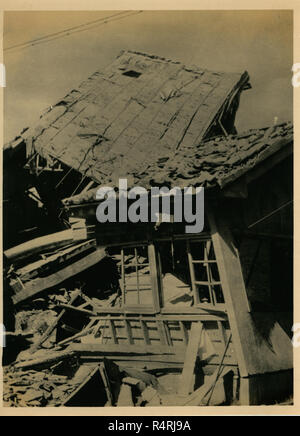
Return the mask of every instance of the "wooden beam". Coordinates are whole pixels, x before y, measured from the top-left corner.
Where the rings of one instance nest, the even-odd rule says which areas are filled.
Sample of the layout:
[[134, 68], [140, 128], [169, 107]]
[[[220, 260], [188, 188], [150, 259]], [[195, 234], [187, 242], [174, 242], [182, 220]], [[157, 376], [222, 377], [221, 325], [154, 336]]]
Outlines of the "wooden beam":
[[160, 291], [161, 293], [160, 285], [161, 281], [160, 272], [158, 265], [158, 260], [157, 255], [154, 244], [153, 243], [148, 246], [148, 251], [150, 270], [151, 286], [152, 290], [153, 302], [153, 306], [157, 313], [158, 312], [160, 311]]
[[89, 354], [93, 355], [97, 354], [101, 355], [102, 354], [106, 355], [110, 354], [119, 355], [125, 354], [148, 355], [157, 355], [155, 354], [164, 355], [173, 355], [178, 352], [184, 352], [186, 347], [179, 346], [181, 347], [154, 345], [129, 345], [128, 343], [120, 344], [94, 344], [73, 344], [67, 348], [71, 350], [81, 354]]
[[[53, 322], [47, 329], [38, 342], [34, 344], [30, 350], [31, 354], [38, 350], [41, 346], [49, 337], [55, 329], [58, 324], [64, 315], [65, 315], [66, 311], [64, 308], [61, 312]], [[76, 300], [82, 291], [78, 290], [73, 294], [73, 295], [69, 303], [69, 304], [72, 308], [72, 305]]]
[[80, 307], [72, 306], [69, 302], [69, 304], [62, 303], [57, 306], [60, 307], [64, 309], [64, 311], [66, 311], [68, 310], [83, 314], [83, 315], [90, 316], [95, 316], [96, 314], [97, 313], [86, 309], [84, 309]]
[[183, 405], [191, 407], [193, 406], [208, 405], [206, 399], [210, 394], [216, 383], [217, 379], [225, 375], [228, 372], [233, 370], [228, 367], [222, 367], [219, 371], [218, 367], [213, 375], [208, 376], [205, 383], [199, 388], [187, 397]]
[[36, 359], [33, 359], [23, 362], [16, 363], [13, 368], [25, 370], [26, 369], [33, 369], [39, 367], [45, 367], [43, 366], [49, 367], [53, 365], [55, 363], [71, 357], [76, 355], [76, 351], [73, 351], [72, 349], [68, 349], [64, 351], [62, 351], [49, 353], [49, 352], [45, 353], [45, 357], [41, 357]]
[[121, 387], [117, 404], [117, 407], [134, 407], [134, 405], [132, 395], [132, 391], [131, 386], [126, 384], [122, 384]]
[[150, 345], [151, 343], [149, 335], [149, 333], [146, 322], [141, 318], [139, 321], [140, 321], [140, 324], [142, 331], [145, 345]]
[[[213, 210], [208, 208], [209, 223], [211, 228], [213, 243], [221, 281], [224, 298], [227, 310], [239, 367], [242, 375], [247, 375], [248, 371], [244, 355], [245, 351], [242, 341], [240, 327], [237, 317], [237, 310], [244, 312], [250, 312], [250, 309], [247, 296], [240, 262], [237, 250], [234, 245], [232, 237], [223, 220], [221, 219], [221, 223], [217, 223]], [[233, 295], [238, 294], [238, 301], [235, 301]], [[247, 328], [245, 322], [243, 326], [245, 332]]]
[[70, 229], [48, 235], [37, 238], [26, 242], [17, 246], [13, 247], [9, 249], [4, 252], [5, 256], [12, 262], [23, 259], [27, 257], [37, 253], [41, 253], [74, 243], [74, 241], [78, 241], [87, 239], [87, 232], [86, 228], [80, 229]]
[[202, 333], [203, 327], [202, 323], [198, 322], [199, 323], [192, 323], [188, 345], [186, 350], [186, 354], [184, 363], [184, 367], [180, 379], [178, 393], [180, 395], [189, 395], [194, 390], [195, 376], [195, 367], [198, 354]]
[[109, 378], [105, 367], [105, 363], [102, 363], [99, 368], [99, 370], [104, 386], [104, 387], [107, 397], [108, 400], [106, 404], [108, 406], [113, 406], [113, 398], [110, 385]]
[[[112, 359], [115, 363], [122, 362], [130, 362], [130, 365], [142, 364], [147, 366], [147, 363], [160, 364], [164, 367], [168, 368], [168, 365], [178, 365], [182, 369], [184, 365], [185, 357], [185, 350], [177, 351], [179, 347], [175, 347], [174, 354], [151, 354], [147, 353], [141, 354], [127, 353], [112, 354], [108, 353], [106, 354], [94, 352], [93, 354], [81, 353], [79, 352], [80, 359], [85, 362], [98, 362], [102, 360], [107, 356], [111, 361]], [[231, 356], [227, 354], [224, 360], [224, 365], [229, 366], [236, 369], [237, 367], [236, 359]], [[219, 356], [214, 356], [209, 362], [210, 368], [215, 368], [219, 365], [221, 357]], [[204, 365], [206, 366], [202, 367], [204, 372], [209, 365]]]
[[233, 343], [238, 363], [241, 376], [246, 377], [250, 375], [260, 374], [288, 369], [293, 367], [293, 349], [290, 339], [273, 317], [271, 313], [251, 313], [245, 286], [239, 255], [227, 223], [223, 215], [222, 210], [218, 209], [218, 213], [208, 206], [206, 209], [208, 213], [209, 220], [216, 257], [230, 326], [232, 334]]
[[24, 284], [23, 290], [17, 293], [12, 297], [14, 304], [17, 304], [27, 299], [32, 297], [40, 292], [44, 290], [49, 289], [61, 283], [67, 279], [88, 268], [94, 265], [106, 256], [105, 249], [103, 248], [98, 248], [98, 249], [79, 260], [64, 268], [59, 270], [52, 274], [46, 277], [34, 279], [29, 282]]

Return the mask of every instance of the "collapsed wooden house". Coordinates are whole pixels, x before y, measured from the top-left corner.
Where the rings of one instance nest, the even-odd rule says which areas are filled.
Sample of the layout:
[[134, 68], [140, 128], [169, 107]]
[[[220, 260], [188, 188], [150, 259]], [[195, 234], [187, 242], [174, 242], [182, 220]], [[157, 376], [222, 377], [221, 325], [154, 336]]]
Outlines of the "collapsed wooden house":
[[[77, 89], [72, 91], [45, 114], [36, 127], [27, 130], [9, 146], [7, 150], [22, 150], [25, 170], [30, 171], [41, 201], [56, 200], [55, 208], [63, 217], [84, 218], [88, 225], [94, 225], [97, 244], [118, 261], [120, 269], [120, 291], [122, 296], [120, 306], [100, 308], [90, 322], [102, 332], [101, 341], [96, 335], [91, 342], [73, 346], [88, 359], [98, 359], [107, 352], [115, 360], [149, 368], [183, 369], [179, 393], [188, 394], [194, 391], [195, 377], [200, 374], [211, 375], [229, 368], [231, 375], [231, 400], [244, 404], [272, 403], [293, 394], [293, 352], [289, 334], [292, 324], [293, 287], [292, 280], [292, 159], [293, 134], [292, 125], [287, 123], [237, 134], [234, 124], [241, 92], [250, 87], [248, 74], [216, 73], [155, 57], [133, 52], [123, 52], [110, 66], [92, 76]], [[100, 185], [116, 186], [118, 178], [127, 178], [131, 186], [138, 185], [149, 189], [153, 186], [205, 186], [205, 228], [200, 234], [188, 234], [184, 232], [185, 223], [164, 223], [158, 228], [151, 223], [97, 223], [95, 189]], [[185, 404], [190, 405], [201, 404], [195, 399]]]

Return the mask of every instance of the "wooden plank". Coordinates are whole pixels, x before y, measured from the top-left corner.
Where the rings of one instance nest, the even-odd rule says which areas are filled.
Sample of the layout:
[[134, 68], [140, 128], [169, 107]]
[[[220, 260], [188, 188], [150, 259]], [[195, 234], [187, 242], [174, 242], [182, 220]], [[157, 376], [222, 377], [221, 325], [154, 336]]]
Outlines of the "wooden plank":
[[[196, 285], [209, 286], [209, 283], [205, 281], [195, 281], [195, 283]], [[213, 286], [217, 285], [221, 285], [221, 282], [217, 281], [212, 281], [210, 284]], [[213, 306], [213, 303], [212, 304]]]
[[227, 337], [225, 328], [222, 322], [221, 321], [217, 321], [218, 329], [220, 334], [220, 338], [224, 345], [227, 343]]
[[233, 340], [241, 375], [247, 375], [248, 372], [244, 354], [245, 350], [241, 340], [241, 333], [237, 322], [232, 293], [238, 288], [240, 304], [239, 310], [250, 312], [242, 271], [238, 255], [234, 247], [231, 236], [227, 244], [221, 237], [219, 231], [225, 231], [216, 224], [214, 213], [211, 209], [208, 209], [208, 213], [209, 221], [212, 233], [212, 238], [218, 266], [226, 306], [228, 313]]
[[[202, 312], [201, 308], [195, 310], [189, 311], [185, 311], [183, 307], [181, 315], [181, 309], [177, 309], [173, 311], [163, 310], [162, 309], [161, 314], [156, 314], [152, 311], [148, 311], [141, 309], [140, 313], [144, 321], [155, 321], [158, 319], [168, 321], [226, 321], [228, 318], [226, 313], [218, 315], [214, 315], [209, 312], [203, 311]], [[138, 310], [132, 311], [125, 309], [121, 309], [107, 308], [102, 310], [101, 307], [101, 312], [96, 313], [95, 319], [104, 320], [109, 316], [113, 319], [123, 319], [126, 317], [131, 320], [138, 320], [140, 319]]]
[[222, 303], [219, 303], [215, 306], [207, 303], [203, 303], [196, 307], [186, 307], [188, 308], [178, 306], [178, 308], [174, 307], [169, 307], [161, 310], [161, 314], [177, 314], [181, 316], [190, 314], [190, 316], [196, 315], [209, 317], [211, 315], [213, 319], [225, 320], [227, 318], [226, 305]]
[[25, 370], [26, 369], [33, 369], [39, 367], [49, 367], [53, 365], [55, 363], [71, 357], [76, 355], [76, 351], [69, 348], [69, 349], [63, 351], [48, 353], [44, 356], [46, 357], [42, 357], [35, 359], [33, 359], [23, 362], [16, 363], [13, 368]]
[[[90, 333], [92, 333], [94, 329], [95, 328], [89, 325], [91, 324], [90, 322], [86, 328], [80, 332], [71, 337], [65, 339], [61, 341], [56, 345], [59, 346], [59, 347], [70, 343], [71, 342], [75, 341], [75, 340], [87, 335]], [[94, 322], [93, 320], [92, 323]]]
[[[138, 263], [138, 259], [137, 248], [134, 248], [135, 264], [136, 280], [137, 280], [136, 285], [137, 283], [137, 288], [138, 304], [140, 304], [140, 285]], [[141, 288], [142, 290], [142, 287]]]
[[192, 289], [196, 305], [200, 303], [198, 291], [195, 282], [196, 281], [194, 268], [193, 259], [191, 252], [190, 242], [188, 239], [186, 242], [187, 246], [187, 250], [189, 266], [191, 278]]
[[117, 344], [118, 344], [118, 340], [116, 332], [116, 327], [115, 329], [114, 321], [110, 319], [109, 318], [109, 322], [111, 334], [111, 338], [112, 338], [114, 343]]
[[132, 389], [130, 385], [122, 383], [117, 404], [117, 407], [134, 407], [134, 405], [132, 395]]
[[[184, 364], [185, 356], [185, 350], [184, 351], [173, 353], [175, 354], [137, 354], [127, 353], [112, 354], [106, 355], [116, 363], [117, 361], [121, 362], [130, 362], [133, 366], [137, 363], [143, 363], [145, 366], [148, 362], [165, 365], [167, 367], [168, 364], [175, 364], [183, 368]], [[95, 362], [99, 361], [99, 362], [105, 358], [105, 354], [98, 353], [90, 354], [82, 353], [81, 355], [79, 352], [80, 360], [87, 362]], [[236, 370], [237, 364], [231, 357], [226, 355], [224, 361], [224, 365], [229, 366]], [[220, 362], [221, 357], [218, 356], [210, 361], [210, 368], [216, 369]], [[207, 366], [203, 366], [203, 370], [205, 370]]]
[[109, 379], [106, 370], [105, 365], [106, 364], [102, 363], [99, 368], [99, 370], [104, 386], [105, 391], [107, 396], [108, 402], [107, 400], [106, 406], [113, 406], [113, 397], [111, 391]]
[[140, 323], [143, 334], [145, 344], [148, 345], [152, 344], [151, 343], [149, 336], [149, 334], [146, 322], [144, 320], [140, 319]]
[[[38, 342], [36, 343], [31, 347], [30, 352], [33, 353], [38, 350], [41, 346], [49, 337], [55, 329], [58, 324], [64, 315], [65, 315], [66, 311], [67, 310], [63, 309], [56, 319], [53, 322], [47, 329]], [[78, 290], [77, 289], [73, 295], [69, 303], [70, 307], [74, 303], [82, 291]]]
[[62, 308], [66, 311], [68, 310], [73, 311], [84, 315], [91, 316], [95, 316], [96, 314], [97, 313], [86, 309], [84, 309], [80, 307], [73, 306], [70, 304], [69, 304], [62, 303], [57, 306]]
[[153, 315], [153, 316], [158, 312], [154, 310], [153, 306], [139, 305], [141, 306], [126, 306], [122, 308], [110, 307], [98, 307], [98, 311], [96, 313], [99, 318], [102, 314], [115, 314], [132, 315], [136, 314], [137, 315], [141, 314], [148, 315]]
[[105, 334], [106, 330], [109, 328], [108, 319], [105, 319], [104, 322], [104, 326], [102, 322], [101, 324], [101, 340], [100, 338], [101, 344], [103, 344], [105, 339], [107, 339], [106, 335]]
[[120, 354], [153, 355], [157, 354], [168, 355], [173, 355], [176, 353], [184, 352], [186, 347], [165, 346], [157, 345], [138, 345], [118, 344], [94, 344], [73, 344], [67, 348], [69, 350], [84, 354], [113, 354], [115, 355]]
[[129, 320], [125, 319], [125, 326], [127, 333], [128, 340], [130, 345], [134, 344], [134, 342], [132, 334], [131, 326]]
[[212, 243], [211, 240], [205, 243], [204, 250], [204, 259], [205, 263], [204, 263], [206, 270], [208, 283], [210, 299], [210, 303], [214, 305], [216, 304], [215, 297], [215, 295], [212, 283], [213, 281], [210, 266], [208, 263], [208, 260], [210, 248]]
[[167, 340], [168, 345], [172, 346], [173, 345], [173, 341], [171, 335], [169, 324], [168, 322], [164, 322], [165, 329]]
[[222, 367], [220, 371], [219, 372], [218, 367], [213, 375], [208, 376], [206, 382], [199, 388], [195, 391], [185, 400], [184, 405], [184, 406], [188, 406], [190, 407], [194, 406], [207, 405], [207, 396], [209, 396], [218, 378], [226, 375], [226, 373], [232, 370], [232, 368], [226, 367]]
[[[36, 279], [41, 276], [44, 277], [51, 274], [62, 267], [63, 263], [70, 264], [75, 257], [78, 259], [78, 257], [86, 255], [92, 251], [96, 249], [97, 245], [95, 240], [89, 240], [89, 241], [75, 245], [70, 246], [57, 251], [57, 252], [45, 257], [44, 259], [36, 260], [35, 262], [27, 264], [27, 265], [21, 268], [17, 269], [16, 273], [22, 283], [23, 287], [26, 283]], [[13, 290], [14, 288], [16, 293], [19, 292], [18, 284], [20, 283], [15, 279], [13, 279], [9, 282]]]
[[209, 403], [212, 397], [214, 389], [215, 389], [218, 379], [220, 376], [222, 372], [222, 366], [224, 363], [225, 357], [230, 343], [231, 341], [232, 335], [231, 333], [225, 345], [224, 351], [217, 369], [215, 379], [210, 392], [209, 392], [207, 400], [206, 405], [209, 405]]
[[195, 376], [194, 372], [200, 344], [202, 333], [203, 327], [202, 323], [198, 322], [199, 323], [192, 323], [188, 345], [186, 351], [184, 366], [180, 379], [178, 393], [180, 395], [188, 395], [193, 391], [194, 387], [195, 380]]
[[152, 287], [153, 303], [154, 308], [158, 313], [160, 310], [160, 295], [161, 289], [159, 289], [160, 281], [161, 283], [160, 276], [160, 272], [158, 266], [158, 261], [156, 252], [155, 247], [153, 243], [151, 243], [148, 247], [148, 254], [150, 267], [151, 289]]
[[122, 300], [123, 306], [127, 305], [126, 304], [126, 286], [125, 271], [125, 267], [124, 263], [125, 261], [124, 254], [124, 250], [122, 247], [121, 254], [121, 282]]
[[[185, 354], [182, 351], [182, 353], [170, 354], [171, 355], [155, 354], [147, 354], [133, 355], [129, 353], [125, 354], [112, 354], [107, 357], [112, 360], [116, 363], [117, 362], [130, 362], [130, 365], [134, 366], [141, 363], [145, 366], [147, 363], [156, 364], [160, 364], [166, 367], [169, 365], [175, 365], [178, 367], [183, 368]], [[105, 355], [88, 355], [84, 354], [80, 356], [80, 360], [84, 362], [100, 362], [105, 359]]]
[[180, 328], [182, 332], [184, 344], [185, 343], [187, 346], [188, 342], [188, 333], [183, 321], [179, 321]]
[[157, 330], [159, 334], [160, 341], [162, 345], [170, 345], [168, 341], [168, 339], [167, 334], [165, 329], [165, 325], [164, 321], [157, 320], [156, 325], [157, 326]]
[[82, 271], [94, 265], [106, 256], [105, 249], [103, 248], [99, 248], [83, 258], [60, 270], [46, 277], [33, 280], [31, 282], [24, 284], [24, 289], [16, 294], [12, 297], [14, 304], [20, 303], [28, 298], [32, 297], [42, 291], [53, 287]]
[[12, 262], [23, 259], [34, 254], [38, 253], [42, 253], [73, 243], [76, 241], [84, 240], [87, 238], [86, 231], [81, 231], [85, 229], [78, 229], [77, 231], [72, 229], [68, 229], [63, 231], [51, 234], [34, 239], [9, 249], [4, 252], [5, 256]]
[[224, 351], [219, 364], [216, 370], [213, 375], [209, 378], [209, 382], [200, 387], [199, 389], [192, 394], [186, 402], [185, 405], [200, 405], [203, 400], [204, 397], [208, 394], [209, 396], [207, 401], [207, 405], [208, 405], [213, 392], [214, 388], [216, 385], [217, 381], [221, 374], [224, 368], [223, 366], [227, 350], [229, 346], [231, 339], [231, 335], [230, 335], [224, 348]]

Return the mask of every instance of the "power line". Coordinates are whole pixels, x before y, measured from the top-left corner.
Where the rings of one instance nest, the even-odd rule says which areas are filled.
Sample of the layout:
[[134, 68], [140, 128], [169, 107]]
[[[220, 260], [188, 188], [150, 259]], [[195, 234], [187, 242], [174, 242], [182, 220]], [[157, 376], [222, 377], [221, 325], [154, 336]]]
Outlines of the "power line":
[[61, 31], [46, 35], [42, 37], [12, 46], [6, 48], [2, 51], [13, 52], [25, 49], [29, 47], [37, 45], [51, 41], [68, 36], [73, 34], [92, 29], [96, 27], [126, 18], [142, 13], [144, 11], [125, 11], [110, 16], [104, 17], [100, 19], [78, 25]]
[[8, 51], [13, 49], [16, 48], [21, 47], [25, 45], [29, 45], [37, 41], [40, 41], [57, 35], [62, 34], [66, 32], [75, 30], [85, 26], [91, 25], [97, 22], [99, 22], [109, 18], [117, 16], [121, 14], [127, 13], [129, 11], [126, 11], [106, 17], [100, 18], [102, 19], [95, 20], [76, 26], [70, 27], [72, 28], [65, 29], [61, 31], [46, 35], [42, 37], [31, 40], [18, 44], [5, 48], [4, 51]]

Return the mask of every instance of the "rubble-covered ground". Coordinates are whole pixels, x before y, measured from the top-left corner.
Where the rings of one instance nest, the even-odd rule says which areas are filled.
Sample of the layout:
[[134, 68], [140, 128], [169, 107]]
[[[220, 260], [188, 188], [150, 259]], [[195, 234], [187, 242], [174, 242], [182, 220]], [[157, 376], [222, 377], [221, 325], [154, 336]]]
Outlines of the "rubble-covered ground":
[[[88, 384], [90, 378], [97, 368], [103, 367], [103, 359], [93, 363], [85, 363], [81, 361], [79, 356], [72, 353], [66, 358], [61, 358], [51, 360], [52, 356], [59, 355], [68, 349], [58, 344], [58, 331], [61, 327], [57, 322], [62, 310], [61, 305], [70, 303], [78, 294], [80, 303], [85, 300], [95, 306], [115, 305], [119, 297], [117, 293], [113, 293], [102, 300], [94, 297], [90, 298], [77, 289], [69, 291], [63, 288], [25, 303], [19, 308], [15, 315], [15, 332], [9, 333], [6, 339], [5, 357], [6, 361], [3, 367], [3, 404], [7, 407], [56, 407], [66, 405], [74, 393], [83, 391], [86, 399], [78, 399], [75, 394], [75, 404], [84, 406], [86, 401], [89, 405], [89, 395], [95, 396]], [[158, 377], [146, 371], [129, 368], [121, 368], [112, 361], [104, 358], [108, 383], [111, 397], [103, 400], [103, 395], [99, 395], [99, 404], [95, 398], [90, 400], [92, 405], [106, 406], [138, 406], [142, 407], [176, 405], [180, 403], [180, 397], [176, 396], [177, 381], [180, 373], [166, 374], [162, 371]], [[64, 318], [61, 326], [66, 330], [63, 334], [72, 341], [72, 326], [63, 324]], [[82, 326], [82, 337], [78, 338], [79, 343], [84, 337], [89, 338], [89, 330], [85, 330], [89, 317]], [[56, 326], [47, 338], [41, 345], [41, 341], [51, 326]]]

